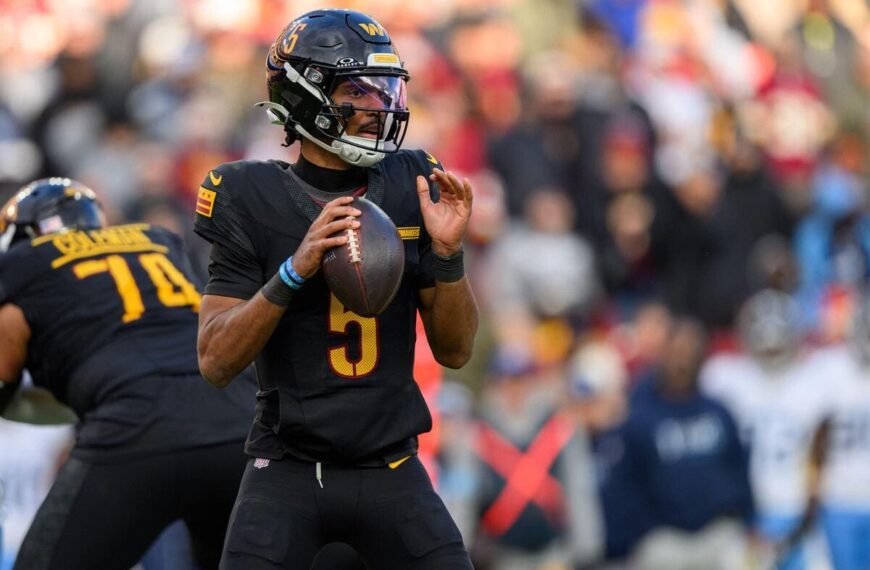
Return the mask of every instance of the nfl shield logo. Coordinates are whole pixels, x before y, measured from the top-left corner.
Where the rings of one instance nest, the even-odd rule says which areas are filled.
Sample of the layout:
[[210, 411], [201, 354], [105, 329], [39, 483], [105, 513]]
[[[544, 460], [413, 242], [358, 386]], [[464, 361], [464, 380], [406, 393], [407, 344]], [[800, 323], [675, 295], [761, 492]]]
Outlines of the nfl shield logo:
[[254, 467], [258, 469], [262, 469], [266, 467], [270, 464], [270, 460], [269, 459], [261, 458], [256, 458], [254, 462]]

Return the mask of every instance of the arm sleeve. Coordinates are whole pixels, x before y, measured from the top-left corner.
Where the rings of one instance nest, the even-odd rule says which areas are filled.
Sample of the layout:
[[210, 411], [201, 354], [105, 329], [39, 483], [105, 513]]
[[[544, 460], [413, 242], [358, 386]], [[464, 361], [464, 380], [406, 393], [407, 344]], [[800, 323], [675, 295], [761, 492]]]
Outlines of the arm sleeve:
[[205, 288], [205, 294], [218, 295], [243, 299], [250, 299], [259, 290], [263, 283], [263, 273], [258, 261], [243, 253], [216, 242], [211, 247], [209, 267], [209, 280]]
[[258, 256], [254, 238], [256, 234], [255, 227], [248, 219], [240, 214], [235, 203], [239, 199], [233, 195], [239, 191], [243, 197], [244, 186], [234, 170], [223, 165], [206, 177], [199, 192], [209, 200], [206, 207], [198, 206], [193, 231], [212, 244], [209, 266], [209, 280], [203, 291], [208, 294], [250, 299], [265, 282], [263, 268]]

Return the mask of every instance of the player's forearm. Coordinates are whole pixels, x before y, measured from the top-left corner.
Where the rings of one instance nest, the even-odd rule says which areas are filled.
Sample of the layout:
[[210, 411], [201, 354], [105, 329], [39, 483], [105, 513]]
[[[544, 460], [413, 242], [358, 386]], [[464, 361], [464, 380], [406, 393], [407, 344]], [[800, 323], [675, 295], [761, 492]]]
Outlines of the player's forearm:
[[228, 306], [222, 310], [220, 306], [225, 298], [217, 297], [218, 301], [210, 295], [203, 296], [203, 307], [207, 310], [217, 304], [217, 309], [208, 311], [204, 319], [202, 309], [198, 340], [198, 353], [200, 370], [203, 376], [208, 382], [217, 386], [226, 386], [255, 359], [267, 342], [284, 313], [286, 308], [274, 304], [265, 298], [261, 290], [249, 300]]
[[479, 318], [477, 305], [467, 278], [464, 277], [458, 281], [451, 283], [436, 282], [433, 301], [427, 329], [428, 340], [434, 356], [440, 364], [449, 368], [461, 368], [470, 360]]

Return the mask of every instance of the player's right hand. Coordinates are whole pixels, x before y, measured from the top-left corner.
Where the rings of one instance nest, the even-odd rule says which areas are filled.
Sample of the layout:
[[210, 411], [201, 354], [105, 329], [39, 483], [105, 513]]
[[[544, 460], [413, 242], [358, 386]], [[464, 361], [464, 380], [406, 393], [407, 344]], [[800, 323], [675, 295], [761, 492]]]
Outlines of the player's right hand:
[[293, 255], [292, 265], [294, 270], [304, 279], [308, 279], [319, 270], [322, 258], [326, 251], [334, 247], [344, 245], [347, 241], [346, 233], [338, 233], [349, 228], [359, 228], [360, 222], [354, 218], [362, 214], [359, 210], [348, 205], [354, 200], [352, 196], [345, 196], [328, 202], [310, 227], [299, 247]]

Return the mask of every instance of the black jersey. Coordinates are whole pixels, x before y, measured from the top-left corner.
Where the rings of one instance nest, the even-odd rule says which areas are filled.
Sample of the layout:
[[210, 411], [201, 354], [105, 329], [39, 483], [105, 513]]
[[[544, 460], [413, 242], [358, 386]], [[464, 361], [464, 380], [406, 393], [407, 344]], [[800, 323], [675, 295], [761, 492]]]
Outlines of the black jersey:
[[199, 287], [188, 266], [179, 238], [170, 232], [143, 224], [135, 224], [52, 234], [16, 244], [0, 259], [0, 303], [11, 303], [21, 308], [31, 331], [26, 366], [36, 385], [49, 389], [58, 400], [70, 406], [81, 418], [76, 450], [81, 456], [95, 450], [113, 450], [117, 457], [241, 439], [253, 408], [253, 380], [250, 372], [237, 389], [222, 392], [199, 378], [196, 350], [197, 314], [200, 301]]
[[[423, 151], [404, 151], [388, 156], [369, 170], [366, 197], [381, 207], [397, 226], [405, 247], [405, 269], [401, 287], [389, 307], [378, 316], [366, 318], [349, 311], [331, 293], [320, 272], [311, 277], [296, 294], [256, 362], [260, 391], [259, 409], [247, 452], [252, 455], [276, 459], [286, 454], [307, 460], [363, 464], [382, 464], [416, 451], [416, 435], [431, 429], [431, 417], [412, 375], [419, 288], [433, 287], [430, 240], [423, 225], [416, 188], [416, 175], [428, 176], [438, 162]], [[205, 293], [249, 299], [277, 272], [279, 265], [295, 252], [321, 209], [312, 190], [284, 163], [243, 161], [224, 164], [208, 174], [199, 193], [195, 231], [213, 244], [210, 277]]]

